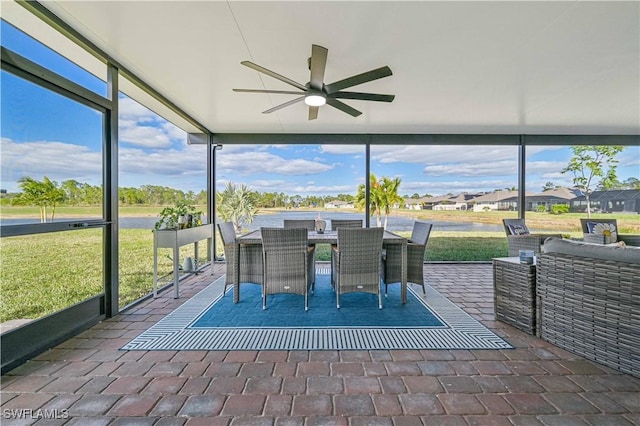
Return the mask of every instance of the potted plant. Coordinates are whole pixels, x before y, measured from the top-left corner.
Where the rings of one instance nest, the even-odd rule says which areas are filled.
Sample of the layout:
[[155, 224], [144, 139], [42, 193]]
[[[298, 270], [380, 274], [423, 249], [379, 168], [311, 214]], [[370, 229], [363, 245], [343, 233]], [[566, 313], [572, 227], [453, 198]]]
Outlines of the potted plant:
[[168, 206], [163, 208], [159, 214], [159, 219], [155, 224], [155, 230], [166, 229], [182, 229], [194, 226], [198, 226], [202, 224], [202, 220], [193, 220], [197, 217], [201, 217], [202, 213], [201, 211], [197, 211], [194, 205], [180, 201], [174, 207]]

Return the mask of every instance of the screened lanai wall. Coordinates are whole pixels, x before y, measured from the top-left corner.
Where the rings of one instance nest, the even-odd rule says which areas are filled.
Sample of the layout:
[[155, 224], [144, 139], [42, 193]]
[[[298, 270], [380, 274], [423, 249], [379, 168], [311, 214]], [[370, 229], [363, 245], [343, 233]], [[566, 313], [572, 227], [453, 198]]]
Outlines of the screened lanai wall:
[[[2, 371], [6, 370], [101, 320], [115, 315], [131, 303], [150, 295], [149, 265], [125, 264], [141, 250], [148, 252], [151, 233], [149, 228], [139, 240], [123, 225], [124, 213], [130, 200], [125, 197], [131, 176], [142, 176], [139, 185], [160, 188], [172, 186], [180, 174], [192, 177], [182, 192], [206, 190], [205, 205], [209, 221], [215, 217], [214, 195], [225, 178], [217, 165], [237, 146], [296, 146], [355, 147], [357, 162], [354, 181], [369, 186], [369, 173], [393, 176], [382, 152], [418, 148], [421, 155], [428, 158], [437, 152], [469, 147], [496, 150], [508, 158], [507, 174], [510, 187], [518, 189], [518, 211], [511, 213], [525, 218], [528, 174], [536, 165], [531, 156], [538, 148], [580, 145], [619, 145], [627, 147], [630, 161], [638, 158], [638, 135], [539, 135], [305, 134], [217, 134], [196, 121], [163, 95], [162, 87], [151, 87], [117, 61], [102, 52], [60, 20], [35, 4], [26, 14], [29, 25], [20, 28], [18, 20], [2, 21], [2, 126], [3, 190], [18, 192], [18, 181], [25, 176], [56, 181], [76, 181], [76, 188], [70, 183], [67, 194], [74, 189], [83, 190], [83, 197], [93, 196], [90, 206], [77, 205], [72, 214], [46, 222], [22, 221], [19, 212], [13, 217], [0, 214], [3, 304], [10, 292], [19, 295], [25, 307], [32, 304], [47, 282], [53, 287], [51, 300], [64, 298], [62, 306], [51, 311], [45, 306], [36, 314], [16, 312], [16, 319], [26, 319], [24, 324], [2, 334]], [[33, 36], [41, 38], [40, 30], [64, 38], [74, 57], [82, 57], [82, 66], [65, 60], [51, 59], [53, 54], [18, 32], [35, 27]], [[145, 180], [146, 167], [151, 163], [160, 171], [161, 179]], [[21, 120], [27, 114], [39, 114], [39, 126], [25, 126]], [[144, 284], [138, 288], [127, 279], [145, 274]], [[28, 276], [34, 265], [46, 273], [36, 277]], [[81, 129], [82, 138], [78, 139], [63, 129]], [[363, 220], [370, 223], [371, 216], [366, 202]], [[45, 167], [48, 161], [58, 164], [56, 171]], [[158, 145], [144, 146], [150, 139]], [[177, 156], [181, 161], [163, 161]], [[352, 187], [344, 190], [353, 193], [358, 189]], [[308, 186], [321, 186], [319, 181]], [[5, 188], [10, 181], [14, 186]]]

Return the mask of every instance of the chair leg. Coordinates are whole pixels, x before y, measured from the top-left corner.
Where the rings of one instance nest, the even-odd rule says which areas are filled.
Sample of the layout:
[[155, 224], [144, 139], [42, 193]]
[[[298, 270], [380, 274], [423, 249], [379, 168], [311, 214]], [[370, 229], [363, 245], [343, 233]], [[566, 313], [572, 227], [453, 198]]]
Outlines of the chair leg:
[[263, 302], [263, 310], [266, 310], [266, 301], [267, 295], [266, 297], [266, 292], [263, 292], [263, 298], [262, 296]]
[[379, 307], [380, 311], [381, 310], [383, 306], [382, 303], [382, 298], [381, 293], [382, 292], [378, 291]]

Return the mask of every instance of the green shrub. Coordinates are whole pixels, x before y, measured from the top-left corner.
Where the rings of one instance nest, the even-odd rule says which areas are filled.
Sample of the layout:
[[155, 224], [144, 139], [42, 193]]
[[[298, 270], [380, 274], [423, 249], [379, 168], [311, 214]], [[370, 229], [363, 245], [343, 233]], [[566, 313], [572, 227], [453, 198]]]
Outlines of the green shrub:
[[551, 207], [551, 209], [550, 213], [556, 215], [562, 214], [569, 213], [570, 209], [568, 205], [562, 204], [556, 204]]

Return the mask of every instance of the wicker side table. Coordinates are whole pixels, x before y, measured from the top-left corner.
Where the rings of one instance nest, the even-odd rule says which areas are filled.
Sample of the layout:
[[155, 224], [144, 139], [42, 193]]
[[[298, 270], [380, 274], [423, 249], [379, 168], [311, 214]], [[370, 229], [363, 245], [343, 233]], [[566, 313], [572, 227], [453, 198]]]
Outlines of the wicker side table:
[[496, 319], [511, 325], [532, 335], [536, 335], [536, 264], [521, 264], [518, 257], [493, 258], [494, 284], [494, 306]]

